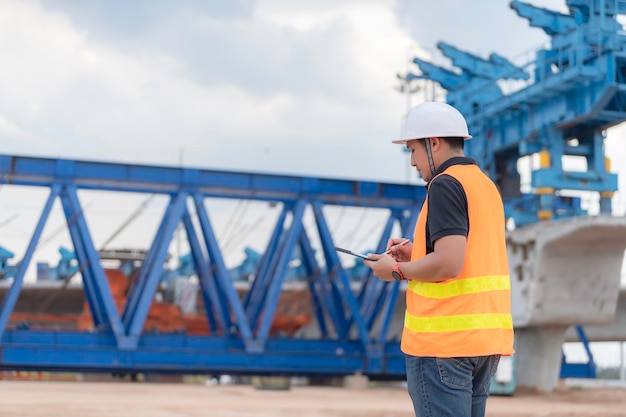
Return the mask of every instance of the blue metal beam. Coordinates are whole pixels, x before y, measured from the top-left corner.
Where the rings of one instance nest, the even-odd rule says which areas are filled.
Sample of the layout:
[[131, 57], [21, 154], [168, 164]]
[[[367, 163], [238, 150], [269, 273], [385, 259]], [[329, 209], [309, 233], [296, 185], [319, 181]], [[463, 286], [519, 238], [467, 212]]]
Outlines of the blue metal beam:
[[290, 226], [283, 240], [277, 253], [275, 268], [271, 273], [271, 277], [264, 302], [263, 315], [259, 323], [257, 337], [257, 342], [264, 346], [269, 336], [270, 329], [278, 303], [279, 298], [286, 271], [294, 249], [303, 230], [302, 218], [307, 204], [303, 201], [299, 201], [295, 206], [293, 212]]
[[163, 268], [167, 255], [167, 250], [177, 227], [180, 224], [185, 207], [187, 196], [186, 192], [181, 192], [173, 197], [171, 202], [166, 211], [161, 229], [162, 233], [154, 243], [150, 250], [151, 254], [154, 250], [154, 256], [150, 256], [150, 262], [144, 262], [141, 268], [142, 271], [146, 269], [145, 279], [141, 281], [129, 298], [128, 303], [134, 310], [126, 309], [124, 319], [130, 342], [133, 348], [138, 344], [159, 280], [163, 273]]
[[451, 59], [453, 65], [468, 73], [473, 77], [479, 77], [490, 80], [507, 79], [517, 79], [526, 80], [530, 77], [524, 70], [514, 65], [505, 58], [495, 53], [491, 55], [489, 60], [459, 49], [445, 42], [440, 42], [436, 45], [442, 51], [443, 55]]
[[[219, 289], [224, 296], [223, 305], [231, 307], [225, 313], [225, 317], [226, 321], [229, 326], [228, 331], [230, 336], [238, 333], [249, 352], [256, 352], [262, 350], [253, 339], [252, 331], [240, 299], [235, 289], [231, 278], [226, 267], [205, 206], [202, 196], [195, 194], [194, 199], [195, 205], [209, 259], [209, 266], [216, 280]], [[236, 329], [231, 324], [231, 312], [234, 317], [237, 325]]]
[[108, 284], [96, 250], [93, 244], [84, 216], [84, 212], [78, 199], [76, 186], [66, 185], [60, 195], [65, 213], [69, 230], [73, 241], [86, 292], [95, 326], [99, 327], [106, 326], [113, 332], [120, 348], [128, 348], [128, 342]]
[[356, 206], [378, 208], [387, 208], [411, 206], [415, 200], [423, 199], [424, 191], [421, 187], [412, 187], [400, 184], [342, 180], [323, 178], [288, 176], [183, 168], [175, 168], [140, 165], [39, 158], [20, 156], [0, 155], [0, 184], [7, 184], [31, 186], [50, 186], [55, 183], [64, 184], [73, 184], [80, 189], [168, 194], [183, 191], [193, 194], [198, 193], [206, 197], [235, 198], [272, 201], [295, 201], [303, 197], [312, 198], [325, 204]]
[[17, 268], [13, 282], [9, 290], [2, 303], [2, 307], [0, 310], [0, 338], [1, 338], [9, 321], [10, 315], [14, 308], [23, 285], [24, 277], [44, 228], [56, 198], [60, 192], [60, 186], [54, 184], [51, 188], [48, 198], [44, 206], [43, 211], [32, 236], [25, 253]]
[[537, 7], [527, 3], [515, 0], [510, 3], [510, 7], [516, 11], [518, 15], [528, 19], [531, 26], [539, 27], [544, 30], [545, 33], [552, 36], [557, 34], [566, 33], [576, 28], [576, 22], [573, 16], [560, 13], [544, 8]]
[[138, 348], [128, 351], [117, 349], [115, 341], [108, 335], [70, 332], [50, 332], [13, 330], [6, 333], [1, 341], [0, 369], [92, 372], [135, 373], [142, 372], [204, 374], [267, 374], [325, 376], [350, 375], [358, 372], [376, 378], [403, 379], [405, 374], [404, 357], [397, 342], [387, 343], [381, 351], [382, 365], [372, 370], [360, 343], [331, 340], [269, 339], [264, 353], [250, 354], [244, 347], [240, 338], [196, 337], [173, 335], [144, 335]]
[[300, 249], [302, 253], [302, 261], [306, 269], [308, 278], [307, 282], [311, 296], [312, 309], [315, 315], [319, 329], [322, 338], [327, 338], [329, 334], [326, 322], [326, 312], [331, 315], [336, 314], [331, 309], [329, 305], [324, 303], [326, 300], [324, 292], [319, 287], [320, 281], [328, 281], [320, 278], [324, 273], [315, 258], [315, 253], [307, 235], [303, 233], [300, 239]]
[[[466, 74], [458, 74], [450, 70], [441, 67], [419, 58], [414, 58], [413, 62], [418, 65], [423, 74], [423, 77], [438, 82], [444, 89], [451, 90], [455, 90], [461, 87], [470, 81], [471, 78]], [[413, 75], [412, 78], [420, 78]]]
[[[366, 321], [368, 328], [372, 326], [382, 303], [382, 294], [384, 290], [389, 285], [382, 282], [369, 271], [368, 271], [358, 299], [361, 303], [362, 309], [361, 313]], [[392, 230], [398, 219], [391, 215], [388, 219], [381, 235], [380, 241], [376, 249], [376, 253], [381, 253], [385, 251], [387, 242], [391, 235]]]
[[205, 258], [200, 241], [195, 230], [191, 217], [186, 208], [183, 218], [185, 228], [189, 242], [194, 266], [198, 273], [198, 277], [201, 288], [201, 292], [208, 321], [211, 333], [225, 335], [228, 328], [224, 312], [228, 312], [227, 308], [223, 304], [219, 295], [217, 286], [211, 274], [208, 266], [208, 262]]
[[254, 329], [260, 319], [260, 314], [263, 306], [268, 294], [268, 291], [275, 273], [277, 271], [280, 254], [280, 250], [285, 247], [281, 244], [284, 242], [287, 217], [290, 213], [293, 219], [296, 215], [293, 204], [285, 204], [281, 213], [278, 218], [278, 222], [271, 237], [264, 255], [261, 260], [258, 267], [253, 284], [244, 301], [246, 307], [248, 319]]

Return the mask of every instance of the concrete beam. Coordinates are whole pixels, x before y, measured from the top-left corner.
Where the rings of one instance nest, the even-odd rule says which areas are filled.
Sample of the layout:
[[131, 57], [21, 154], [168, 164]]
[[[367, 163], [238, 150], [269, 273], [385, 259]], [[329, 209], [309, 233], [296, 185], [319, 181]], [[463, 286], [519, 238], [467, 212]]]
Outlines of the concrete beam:
[[511, 232], [507, 237], [512, 289], [512, 310], [516, 336], [516, 377], [518, 385], [542, 391], [551, 391], [558, 383], [562, 344], [566, 341], [566, 329], [573, 325], [609, 324], [615, 316], [619, 294], [621, 269], [626, 247], [626, 218], [599, 216], [544, 222], [524, 227]]
[[[584, 331], [589, 341], [596, 342], [604, 342], [617, 341], [626, 342], [626, 288], [622, 288], [619, 294], [617, 305], [617, 310], [614, 318], [610, 323], [602, 325], [598, 324], [584, 325]], [[565, 337], [567, 342], [576, 342], [580, 341], [573, 326], [567, 330]]]
[[626, 218], [602, 216], [598, 217], [585, 217], [534, 224], [511, 232], [508, 237], [508, 249], [512, 286], [512, 304], [515, 327], [527, 327], [541, 325], [605, 324], [610, 322], [615, 314], [620, 286], [621, 267], [626, 247]]

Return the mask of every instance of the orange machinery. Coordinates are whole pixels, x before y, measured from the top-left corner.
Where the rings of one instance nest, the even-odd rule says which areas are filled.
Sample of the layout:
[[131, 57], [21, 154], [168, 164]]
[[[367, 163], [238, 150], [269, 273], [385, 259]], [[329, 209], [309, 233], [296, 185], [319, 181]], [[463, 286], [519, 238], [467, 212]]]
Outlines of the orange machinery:
[[[209, 335], [210, 331], [206, 315], [201, 313], [182, 314], [181, 309], [174, 304], [164, 301], [160, 302], [154, 301], [151, 306], [144, 327], [144, 332], [176, 333], [183, 332], [190, 335]], [[307, 289], [283, 291], [280, 297], [278, 307], [269, 333], [273, 336], [292, 336], [301, 328], [311, 322], [310, 308], [310, 295]], [[10, 320], [11, 324], [27, 323], [30, 327], [52, 329], [75, 329], [83, 331], [93, 329], [93, 323], [88, 303], [84, 300], [82, 310], [74, 313], [58, 314], [39, 312], [28, 312], [22, 311], [12, 313]], [[126, 304], [128, 290], [134, 276], [129, 278], [122, 271], [115, 269], [105, 269], [106, 274], [116, 307], [121, 315]], [[204, 308], [201, 304], [199, 308], [201, 312]]]

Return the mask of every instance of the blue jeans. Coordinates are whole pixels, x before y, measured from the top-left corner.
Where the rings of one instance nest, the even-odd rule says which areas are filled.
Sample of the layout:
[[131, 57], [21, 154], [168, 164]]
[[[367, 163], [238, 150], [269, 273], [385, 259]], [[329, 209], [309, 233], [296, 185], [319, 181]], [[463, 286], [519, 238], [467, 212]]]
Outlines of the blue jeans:
[[413, 403], [416, 417], [484, 417], [490, 382], [496, 371], [501, 355], [475, 357], [439, 358], [431, 357], [417, 357], [406, 355], [406, 367], [408, 391]]

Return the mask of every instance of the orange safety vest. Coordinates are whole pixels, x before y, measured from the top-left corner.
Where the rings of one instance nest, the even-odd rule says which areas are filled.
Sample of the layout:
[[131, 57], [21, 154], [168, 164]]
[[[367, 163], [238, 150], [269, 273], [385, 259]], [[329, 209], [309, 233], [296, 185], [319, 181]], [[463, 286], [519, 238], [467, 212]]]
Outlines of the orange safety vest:
[[[442, 172], [455, 178], [462, 186], [466, 194], [470, 229], [467, 239], [464, 266], [459, 276], [435, 283], [410, 280], [406, 294], [406, 309], [401, 348], [404, 353], [415, 356], [448, 357], [482, 356], [496, 354], [509, 356], [513, 354], [513, 329], [510, 299], [510, 283], [505, 236], [505, 219], [501, 197], [493, 182], [475, 165], [453, 165]], [[426, 256], [426, 225], [428, 202], [426, 197], [416, 226], [411, 260], [414, 261]]]

